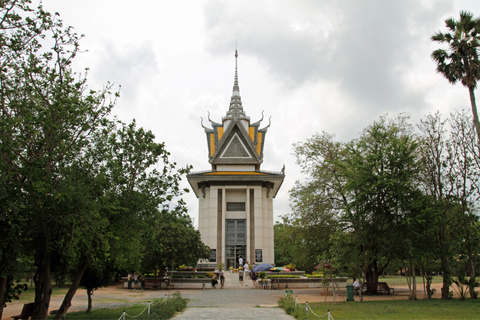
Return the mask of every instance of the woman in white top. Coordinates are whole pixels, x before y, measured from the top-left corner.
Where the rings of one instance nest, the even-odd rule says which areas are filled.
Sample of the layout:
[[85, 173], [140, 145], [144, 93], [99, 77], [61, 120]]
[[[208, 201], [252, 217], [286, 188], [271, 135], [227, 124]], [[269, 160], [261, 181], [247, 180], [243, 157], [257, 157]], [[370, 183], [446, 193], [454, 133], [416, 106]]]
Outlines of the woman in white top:
[[249, 269], [249, 264], [247, 260], [244, 266], [245, 276], [245, 280], [249, 274], [250, 270]]

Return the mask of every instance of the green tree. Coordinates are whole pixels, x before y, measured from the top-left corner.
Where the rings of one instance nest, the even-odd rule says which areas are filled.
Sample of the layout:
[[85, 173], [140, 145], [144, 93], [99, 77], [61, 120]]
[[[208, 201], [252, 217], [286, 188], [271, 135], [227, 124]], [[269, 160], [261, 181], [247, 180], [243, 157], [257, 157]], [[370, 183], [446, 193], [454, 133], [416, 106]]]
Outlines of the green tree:
[[102, 287], [108, 286], [108, 285], [112, 279], [113, 275], [113, 269], [109, 268], [106, 268], [102, 270], [96, 270], [89, 267], [83, 274], [80, 283], [85, 289], [87, 291], [88, 303], [86, 313], [90, 313], [92, 309], [93, 305], [92, 296], [94, 291]]
[[437, 64], [437, 71], [442, 74], [453, 84], [459, 81], [468, 88], [473, 116], [473, 120], [475, 125], [478, 141], [480, 144], [480, 123], [476, 104], [474, 91], [477, 85], [477, 82], [480, 77], [480, 62], [478, 56], [478, 52], [480, 45], [480, 20], [474, 17], [472, 13], [465, 11], [461, 11], [459, 20], [457, 21], [452, 18], [445, 20], [446, 27], [448, 28], [448, 32], [444, 33], [440, 32], [435, 33], [431, 38], [434, 41], [442, 44], [444, 43], [448, 45], [448, 50], [438, 49], [432, 53], [432, 58]]
[[[470, 118], [463, 112], [455, 112], [445, 121], [440, 114], [430, 115], [423, 119], [419, 127], [422, 133], [422, 160], [424, 169], [422, 173], [420, 182], [425, 194], [431, 198], [432, 215], [436, 215], [435, 222], [431, 229], [436, 233], [438, 256], [441, 262], [441, 269], [443, 276], [442, 298], [448, 300], [452, 274], [456, 272], [465, 272], [465, 268], [470, 276], [474, 281], [476, 274], [478, 235], [476, 230], [478, 223], [477, 204], [479, 197], [478, 189], [479, 173], [479, 161], [478, 152], [479, 144], [475, 142], [475, 129]], [[462, 257], [466, 257], [465, 265], [459, 271], [451, 264], [463, 261]]]
[[[180, 177], [187, 169], [175, 170], [176, 164], [170, 162], [164, 144], [154, 142], [154, 134], [141, 128], [137, 129], [135, 123], [128, 125], [112, 123], [107, 118], [114, 104], [116, 95], [111, 95], [109, 85], [99, 92], [88, 90], [85, 77], [72, 72], [71, 64], [79, 49], [79, 37], [69, 28], [63, 28], [60, 20], [39, 8], [35, 11], [29, 8], [29, 1], [7, 1], [2, 9], [3, 15], [1, 41], [1, 111], [0, 128], [2, 161], [0, 165], [2, 186], [0, 197], [6, 201], [1, 204], [1, 229], [10, 235], [1, 239], [2, 256], [14, 262], [23, 251], [33, 257], [35, 268], [35, 304], [34, 319], [46, 319], [51, 291], [51, 276], [53, 271], [64, 272], [73, 275], [73, 282], [55, 319], [63, 319], [84, 272], [90, 267], [101, 273], [109, 263], [118, 268], [140, 267], [143, 250], [143, 234], [150, 230], [146, 224], [147, 218], [158, 216], [158, 207], [167, 212], [171, 204], [178, 200], [181, 193], [179, 186]], [[4, 265], [0, 279], [5, 279], [15, 273], [15, 264], [1, 260]], [[5, 290], [1, 285], [2, 301]], [[45, 45], [53, 46], [46, 50]]]
[[[21, 94], [17, 91], [18, 79], [14, 76], [18, 67], [15, 64], [24, 47], [35, 41], [36, 35], [43, 32], [50, 27], [53, 22], [41, 9], [35, 12], [28, 7], [29, 1], [3, 1], [0, 7], [0, 117], [2, 122], [0, 126], [0, 230], [2, 236], [0, 240], [0, 319], [2, 315], [7, 287], [7, 277], [17, 277], [18, 270], [17, 258], [22, 252], [26, 229], [26, 216], [24, 198], [20, 188], [21, 182], [20, 173], [14, 168], [18, 157], [10, 146], [15, 145], [15, 130], [11, 130], [10, 124], [3, 121], [11, 116], [9, 102]], [[17, 8], [21, 8], [22, 16], [17, 12]]]
[[185, 214], [185, 209], [182, 202], [178, 207], [171, 211], [163, 210], [159, 212], [149, 220], [150, 232], [145, 235], [144, 257], [142, 266], [143, 270], [147, 270], [152, 271], [163, 270], [168, 267], [171, 271], [177, 266], [184, 265], [196, 265], [199, 259], [209, 259], [211, 250], [201, 240], [200, 232], [195, 230], [190, 217]]
[[286, 217], [282, 217], [283, 222], [276, 222], [274, 226], [274, 242], [275, 264], [277, 266], [284, 266], [290, 263], [293, 263], [295, 254], [294, 239], [296, 239], [290, 232], [291, 227], [288, 223]]
[[[404, 116], [400, 116], [396, 119], [381, 118], [365, 129], [359, 140], [348, 146], [351, 156], [347, 157], [347, 161], [342, 165], [347, 182], [345, 187], [351, 199], [345, 218], [348, 222], [353, 233], [357, 233], [362, 252], [368, 252], [371, 259], [365, 267], [366, 281], [374, 283], [378, 282], [378, 277], [396, 254], [402, 251], [402, 231], [399, 227], [414, 189], [414, 184], [418, 169], [416, 158], [417, 143]], [[384, 263], [380, 264], [380, 257], [385, 257]]]
[[[450, 182], [454, 190], [455, 198], [458, 199], [458, 205], [462, 212], [460, 224], [460, 228], [464, 237], [462, 246], [465, 250], [467, 274], [470, 276], [470, 283], [475, 283], [475, 278], [477, 274], [476, 266], [479, 261], [478, 257], [479, 253], [480, 241], [478, 231], [479, 220], [477, 203], [480, 198], [480, 144], [475, 142], [475, 129], [469, 116], [463, 112], [457, 112], [451, 114], [449, 120], [451, 131], [449, 142], [450, 146], [449, 151], [450, 156], [448, 159], [453, 169], [453, 174]], [[470, 287], [470, 292], [471, 298], [476, 298], [475, 288]]]
[[290, 198], [293, 218], [289, 219], [285, 218], [284, 223], [288, 222], [288, 230], [294, 249], [293, 263], [300, 267], [310, 270], [319, 263], [321, 258], [331, 260], [324, 256], [330, 246], [330, 237], [337, 229], [342, 227], [340, 223], [347, 207], [348, 200], [345, 188], [346, 181], [340, 173], [338, 163], [344, 160], [346, 154], [345, 145], [334, 140], [334, 136], [324, 132], [316, 135], [304, 142], [294, 144], [294, 154], [296, 158], [296, 162], [307, 177], [305, 181], [296, 181], [294, 186], [290, 191]]
[[[173, 236], [177, 237], [177, 244], [169, 244], [176, 248], [184, 259], [191, 261], [191, 247], [202, 245], [198, 232], [196, 239], [183, 229], [167, 221], [159, 212], [159, 206], [166, 216], [181, 212], [186, 212], [185, 204], [181, 198], [182, 191], [179, 186], [182, 175], [188, 172], [189, 168], [176, 169], [176, 164], [169, 161], [169, 154], [163, 143], [156, 143], [153, 133], [137, 127], [135, 121], [129, 124], [107, 122], [103, 129], [99, 128], [91, 137], [90, 143], [79, 159], [80, 168], [87, 171], [85, 175], [89, 180], [81, 182], [87, 192], [84, 197], [91, 206], [85, 208], [84, 215], [95, 217], [96, 221], [88, 222], [92, 225], [102, 229], [93, 236], [77, 231], [77, 245], [73, 251], [76, 255], [69, 256], [70, 266], [69, 273], [76, 274], [55, 319], [63, 319], [85, 271], [90, 270], [100, 276], [112, 268], [118, 269], [139, 270], [145, 253], [144, 249], [149, 243], [145, 240], [155, 235], [168, 236], [158, 230], [173, 232]], [[188, 216], [184, 216], [183, 226], [188, 226]], [[77, 179], [81, 175], [77, 170], [76, 174], [68, 175]]]
[[[8, 209], [14, 210], [5, 212], [3, 218], [12, 224], [13, 233], [17, 232], [19, 248], [33, 256], [36, 272], [34, 277], [35, 287], [35, 304], [34, 319], [46, 319], [51, 293], [51, 272], [58, 262], [68, 263], [70, 259], [64, 259], [57, 253], [68, 253], [70, 232], [81, 229], [76, 219], [82, 215], [86, 202], [82, 203], [82, 198], [73, 196], [71, 187], [65, 182], [74, 180], [66, 176], [75, 167], [69, 165], [82, 154], [82, 149], [88, 142], [88, 138], [109, 113], [113, 105], [108, 86], [97, 92], [88, 90], [85, 77], [75, 75], [71, 69], [71, 63], [78, 51], [78, 36], [69, 28], [63, 28], [61, 21], [54, 15], [44, 12], [41, 6], [35, 11], [29, 8], [29, 1], [6, 1], [3, 7], [2, 34], [0, 82], [2, 116], [0, 120], [2, 164], [2, 182], [6, 182], [7, 189], [4, 195], [9, 198]], [[86, 220], [96, 221], [89, 215]], [[46, 49], [46, 44], [52, 48]]]

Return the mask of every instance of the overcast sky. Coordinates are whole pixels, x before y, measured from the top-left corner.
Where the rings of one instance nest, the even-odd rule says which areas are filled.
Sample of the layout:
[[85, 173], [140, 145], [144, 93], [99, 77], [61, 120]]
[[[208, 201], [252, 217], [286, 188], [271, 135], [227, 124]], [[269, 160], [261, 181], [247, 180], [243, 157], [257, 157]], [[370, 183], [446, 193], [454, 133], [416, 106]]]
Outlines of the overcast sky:
[[[213, 120], [219, 122], [228, 110], [234, 79], [234, 51], [238, 48], [239, 87], [244, 109], [253, 122], [259, 120], [263, 110], [265, 115], [262, 127], [268, 125], [268, 117], [272, 122], [265, 141], [263, 170], [279, 171], [286, 165], [286, 178], [274, 202], [275, 219], [290, 213], [289, 192], [295, 181], [303, 178], [292, 154], [292, 143], [304, 141], [316, 132], [325, 131], [336, 135], [339, 140], [350, 141], [375, 119], [387, 113], [392, 116], [404, 111], [410, 114], [414, 123], [429, 113], [439, 110], [445, 114], [454, 109], [469, 109], [468, 90], [459, 84], [453, 86], [437, 72], [429, 54], [439, 46], [429, 39], [437, 30], [445, 31], [444, 20], [450, 17], [458, 18], [459, 10], [468, 10], [480, 17], [480, 1], [362, 0], [327, 1], [313, 0], [182, 1], [66, 0], [44, 0], [44, 7], [51, 12], [58, 12], [65, 25], [72, 25], [77, 33], [85, 35], [80, 47], [87, 51], [76, 58], [75, 65], [78, 72], [89, 66], [89, 84], [92, 89], [99, 89], [109, 81], [121, 87], [121, 96], [113, 112], [126, 123], [135, 118], [139, 125], [154, 132], [158, 142], [164, 142], [178, 166], [193, 165], [194, 171], [209, 170], [206, 138], [199, 119], [206, 119], [209, 111]], [[198, 201], [191, 191], [185, 197], [190, 213], [197, 225]]]

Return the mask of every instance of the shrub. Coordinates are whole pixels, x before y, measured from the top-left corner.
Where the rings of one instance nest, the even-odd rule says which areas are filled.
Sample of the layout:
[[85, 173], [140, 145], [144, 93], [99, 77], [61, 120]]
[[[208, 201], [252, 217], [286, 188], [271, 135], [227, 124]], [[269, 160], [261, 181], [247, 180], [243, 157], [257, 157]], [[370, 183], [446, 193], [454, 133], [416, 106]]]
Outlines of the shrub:
[[215, 271], [215, 268], [207, 267], [203, 267], [205, 268], [198, 268], [195, 270], [200, 271], [213, 271], [211, 272]]
[[291, 271], [295, 271], [296, 269], [295, 270], [295, 265], [294, 265], [290, 263], [291, 264], [289, 264], [285, 266], [284, 267], [291, 270]]
[[279, 306], [283, 309], [284, 309], [286, 313], [291, 315], [295, 318], [298, 319], [302, 318], [303, 320], [304, 318], [300, 316], [304, 316], [303, 309], [300, 305], [295, 306], [295, 302], [291, 294], [287, 294], [287, 295], [279, 299]]
[[182, 266], [179, 266], [177, 270], [180, 271], [195, 271], [195, 268], [186, 266], [184, 265], [180, 265]]
[[183, 311], [187, 306], [188, 299], [182, 298], [180, 293], [176, 291], [171, 297], [171, 298], [165, 301], [165, 299], [156, 300], [153, 305], [152, 312], [155, 316], [155, 319], [169, 319], [173, 317], [175, 313]]

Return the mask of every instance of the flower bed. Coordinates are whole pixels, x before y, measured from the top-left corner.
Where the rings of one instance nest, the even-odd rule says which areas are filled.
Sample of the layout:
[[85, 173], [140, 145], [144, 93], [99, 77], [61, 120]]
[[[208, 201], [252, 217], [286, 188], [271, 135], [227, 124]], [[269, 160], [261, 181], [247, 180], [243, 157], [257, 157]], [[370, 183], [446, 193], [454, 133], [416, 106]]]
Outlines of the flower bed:
[[205, 271], [210, 272], [215, 271], [215, 268], [205, 267], [201, 268], [197, 268], [196, 271]]
[[267, 275], [266, 278], [269, 279], [277, 279], [294, 278], [301, 278], [301, 276], [299, 275]]

